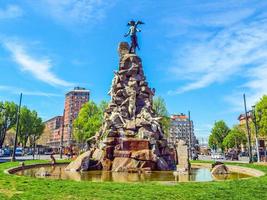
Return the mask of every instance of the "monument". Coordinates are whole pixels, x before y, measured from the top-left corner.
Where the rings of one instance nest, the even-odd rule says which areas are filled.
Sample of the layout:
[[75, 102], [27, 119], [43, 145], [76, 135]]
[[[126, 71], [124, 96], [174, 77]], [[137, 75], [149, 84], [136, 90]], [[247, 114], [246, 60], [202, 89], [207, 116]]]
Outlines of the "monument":
[[156, 116], [152, 106], [155, 89], [150, 88], [145, 77], [141, 59], [136, 53], [136, 47], [138, 47], [136, 32], [138, 31], [137, 24], [144, 24], [140, 21], [136, 22], [132, 21], [128, 23], [131, 26], [129, 32], [132, 41], [130, 48], [128, 42], [121, 42], [118, 47], [119, 59], [118, 71], [114, 71], [114, 77], [112, 81], [111, 87], [108, 94], [112, 97], [104, 114], [104, 122], [98, 133], [88, 141], [89, 147], [89, 151], [82, 155], [65, 169], [70, 170], [83, 170], [100, 169], [104, 170], [132, 172], [159, 170], [170, 170], [175, 169], [176, 163], [176, 152], [169, 147], [163, 133], [160, 122], [160, 117]]

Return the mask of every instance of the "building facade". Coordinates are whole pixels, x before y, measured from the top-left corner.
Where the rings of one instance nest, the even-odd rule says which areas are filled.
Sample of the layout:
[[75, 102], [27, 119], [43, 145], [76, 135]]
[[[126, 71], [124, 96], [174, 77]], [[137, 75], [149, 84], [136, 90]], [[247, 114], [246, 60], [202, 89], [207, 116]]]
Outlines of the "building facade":
[[189, 144], [190, 139], [191, 141], [191, 145], [192, 147], [195, 146], [196, 142], [196, 138], [194, 132], [194, 125], [192, 120], [189, 121], [189, 120], [188, 116], [182, 113], [181, 114], [173, 115], [171, 115], [171, 119], [170, 136], [170, 140], [175, 141], [180, 139], [184, 140]]
[[66, 146], [72, 145], [74, 141], [73, 136], [73, 123], [74, 121], [77, 117], [82, 106], [89, 101], [90, 93], [90, 91], [80, 87], [75, 87], [74, 90], [68, 92], [65, 96], [65, 101], [63, 119], [63, 125], [64, 123], [63, 132], [63, 144]]
[[45, 122], [45, 129], [43, 135], [44, 136], [50, 135], [49, 136], [49, 138], [47, 142], [47, 145], [53, 148], [58, 148], [60, 147], [61, 133], [62, 135], [63, 116], [57, 116], [50, 119]]
[[[260, 135], [264, 135], [260, 133], [259, 134], [258, 136], [259, 150], [262, 151], [266, 150], [266, 148], [267, 138]], [[240, 114], [238, 118], [239, 124], [242, 127], [244, 127], [246, 132], [247, 132], [246, 127], [246, 115], [244, 114]], [[253, 115], [252, 111], [248, 111], [247, 115], [248, 123], [253, 123], [252, 117]], [[255, 145], [255, 138], [253, 138], [253, 134], [251, 134], [251, 139], [253, 144]], [[251, 125], [254, 126], [254, 125], [255, 124]]]

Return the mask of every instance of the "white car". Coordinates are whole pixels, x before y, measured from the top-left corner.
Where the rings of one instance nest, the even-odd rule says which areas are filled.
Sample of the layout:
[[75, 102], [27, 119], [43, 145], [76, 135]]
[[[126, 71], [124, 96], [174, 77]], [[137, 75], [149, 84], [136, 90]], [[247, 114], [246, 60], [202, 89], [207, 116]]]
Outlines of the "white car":
[[211, 158], [217, 160], [221, 160], [225, 159], [224, 155], [220, 153], [215, 153], [211, 155]]

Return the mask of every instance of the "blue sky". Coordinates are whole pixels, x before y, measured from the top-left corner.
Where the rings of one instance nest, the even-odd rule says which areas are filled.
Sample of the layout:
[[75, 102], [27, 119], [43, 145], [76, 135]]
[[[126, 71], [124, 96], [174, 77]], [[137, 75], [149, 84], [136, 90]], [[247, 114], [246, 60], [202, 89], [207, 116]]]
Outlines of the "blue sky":
[[23, 104], [38, 111], [44, 120], [63, 113], [64, 93], [77, 85], [91, 89], [91, 99], [97, 102], [104, 100], [109, 100], [108, 92], [113, 75], [113, 70], [117, 69], [118, 63], [117, 44], [125, 39], [122, 35], [127, 32], [126, 23], [132, 19], [138, 19], [147, 23], [141, 27], [142, 31], [139, 35], [141, 51], [137, 53], [142, 58], [145, 73], [151, 87], [156, 88], [156, 95], [162, 96], [165, 100], [170, 114], [190, 111], [195, 124], [195, 132], [198, 137], [207, 137], [213, 123], [217, 120], [224, 119], [230, 126], [236, 123], [239, 113], [243, 111], [242, 93], [246, 93], [249, 105], [255, 104], [263, 94], [267, 94], [267, 2], [250, 0], [228, 1], [178, 0], [141, 0], [135, 1], [113, 0], [66, 0], [62, 1], [46, 0], [6, 0], [0, 2], [0, 101], [10, 100], [18, 102], [20, 91], [24, 93]]

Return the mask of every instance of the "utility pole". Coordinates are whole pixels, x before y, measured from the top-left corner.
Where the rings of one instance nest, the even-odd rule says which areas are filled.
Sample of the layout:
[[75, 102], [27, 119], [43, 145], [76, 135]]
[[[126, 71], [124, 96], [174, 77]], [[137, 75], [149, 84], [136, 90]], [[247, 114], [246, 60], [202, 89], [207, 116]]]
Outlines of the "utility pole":
[[15, 152], [16, 154], [17, 139], [19, 130], [19, 126], [20, 112], [22, 97], [22, 92], [20, 95], [19, 106], [17, 107], [16, 120], [16, 132], [14, 142], [14, 146], [13, 150], [12, 157], [11, 161], [13, 162], [16, 161]]
[[259, 146], [258, 141], [258, 128], [256, 116], [255, 111], [255, 106], [256, 105], [252, 106], [253, 114], [253, 121], [255, 128], [255, 139], [256, 147], [257, 157], [257, 161], [260, 162]]
[[64, 132], [64, 124], [65, 112], [65, 108], [63, 112], [62, 128], [61, 133], [60, 148], [60, 159], [62, 159], [63, 155], [63, 146]]
[[191, 142], [192, 142], [191, 133], [191, 118], [190, 111], [188, 111], [189, 126], [189, 158], [192, 159], [192, 152], [191, 151], [192, 147]]
[[252, 160], [252, 154], [251, 139], [250, 130], [248, 122], [248, 116], [246, 102], [246, 97], [244, 93], [243, 95], [244, 103], [245, 113], [246, 121], [246, 125], [248, 138], [248, 142], [249, 158], [249, 163], [250, 163], [254, 162]]

